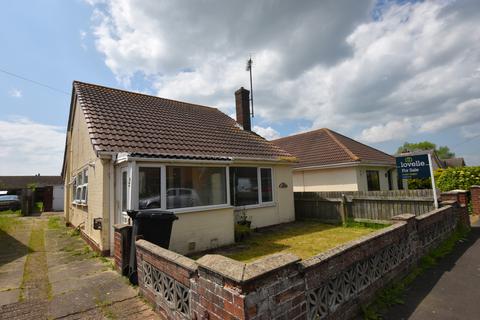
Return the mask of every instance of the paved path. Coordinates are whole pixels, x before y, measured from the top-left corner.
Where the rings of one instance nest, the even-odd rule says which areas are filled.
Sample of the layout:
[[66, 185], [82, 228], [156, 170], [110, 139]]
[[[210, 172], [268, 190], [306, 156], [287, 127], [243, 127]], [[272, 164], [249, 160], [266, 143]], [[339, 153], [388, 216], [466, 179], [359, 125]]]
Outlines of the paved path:
[[384, 315], [385, 319], [397, 320], [401, 319], [436, 320], [451, 320], [455, 319], [470, 320], [480, 319], [480, 223], [476, 222], [472, 227], [472, 231], [467, 240], [457, 245], [453, 253], [441, 260], [437, 266], [425, 273], [415, 280], [411, 287], [406, 293], [405, 304], [395, 306]]
[[41, 217], [15, 218], [6, 219], [0, 216], [0, 319], [159, 319], [152, 309], [138, 297], [138, 292], [113, 270], [111, 260], [97, 257], [73, 231], [64, 227], [63, 219], [59, 216], [46, 215]]

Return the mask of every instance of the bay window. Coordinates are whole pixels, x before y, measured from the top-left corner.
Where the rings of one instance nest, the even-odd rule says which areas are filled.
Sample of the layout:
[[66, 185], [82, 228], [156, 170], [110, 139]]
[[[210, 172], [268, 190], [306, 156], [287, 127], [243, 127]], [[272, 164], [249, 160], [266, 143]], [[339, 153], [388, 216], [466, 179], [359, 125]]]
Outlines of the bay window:
[[226, 204], [226, 173], [225, 168], [219, 167], [183, 167], [185, 166], [173, 167], [166, 167], [167, 209], [169, 209], [204, 206]]
[[234, 206], [240, 206], [255, 205], [265, 203], [273, 202], [272, 172], [272, 168], [242, 167], [230, 167], [230, 192], [231, 204]]
[[[226, 174], [226, 167], [206, 167], [184, 166], [164, 166], [165, 176], [162, 180], [162, 167], [139, 167], [138, 174], [138, 205], [139, 209], [163, 208], [168, 209], [175, 209], [197, 207], [220, 205], [227, 205]], [[164, 194], [162, 194], [162, 188], [164, 188]]]
[[139, 209], [161, 208], [161, 168], [157, 167], [140, 167], [138, 176], [139, 182]]

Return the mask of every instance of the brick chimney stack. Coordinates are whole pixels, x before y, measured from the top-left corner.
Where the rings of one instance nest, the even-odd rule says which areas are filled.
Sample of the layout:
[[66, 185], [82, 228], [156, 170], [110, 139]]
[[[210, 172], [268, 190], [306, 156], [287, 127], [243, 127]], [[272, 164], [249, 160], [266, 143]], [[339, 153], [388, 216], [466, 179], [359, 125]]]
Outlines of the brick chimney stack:
[[235, 92], [236, 112], [236, 121], [245, 129], [243, 130], [251, 131], [250, 105], [249, 96], [250, 92], [242, 87]]

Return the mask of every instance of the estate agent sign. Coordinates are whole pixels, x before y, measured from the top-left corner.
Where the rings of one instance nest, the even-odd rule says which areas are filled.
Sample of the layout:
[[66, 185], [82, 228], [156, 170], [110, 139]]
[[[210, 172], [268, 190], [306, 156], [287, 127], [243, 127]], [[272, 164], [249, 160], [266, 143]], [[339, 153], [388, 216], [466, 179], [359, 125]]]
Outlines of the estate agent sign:
[[430, 178], [430, 173], [429, 158], [427, 153], [423, 155], [409, 156], [396, 157], [396, 164], [399, 176], [403, 179], [414, 179]]
[[431, 178], [434, 201], [435, 208], [438, 208], [438, 202], [433, 171], [432, 162], [432, 158], [430, 154], [425, 154], [421, 155], [407, 156], [402, 156], [396, 157], [396, 162], [397, 170], [398, 174], [401, 179], [414, 179]]

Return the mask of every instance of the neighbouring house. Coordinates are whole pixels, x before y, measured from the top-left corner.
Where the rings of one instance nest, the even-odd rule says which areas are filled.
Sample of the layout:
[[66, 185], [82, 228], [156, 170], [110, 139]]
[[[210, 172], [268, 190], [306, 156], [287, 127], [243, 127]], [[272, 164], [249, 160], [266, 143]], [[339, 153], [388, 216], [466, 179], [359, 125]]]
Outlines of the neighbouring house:
[[294, 221], [292, 177], [292, 163], [296, 160], [290, 154], [251, 131], [249, 100], [249, 91], [242, 88], [235, 92], [237, 122], [215, 108], [177, 101], [75, 81], [73, 85], [62, 176], [65, 182], [65, 216], [68, 223], [80, 228], [82, 235], [91, 246], [105, 254], [113, 247], [113, 225], [130, 221], [125, 211], [132, 209], [149, 209], [158, 208], [174, 212], [179, 218], [173, 225], [170, 249], [182, 253], [204, 250], [234, 242], [234, 226], [237, 216], [244, 213], [252, 222], [253, 228]]
[[456, 158], [444, 159], [442, 160], [447, 168], [450, 167], [465, 167], [466, 165], [465, 161], [463, 157], [454, 157]]
[[298, 158], [298, 162], [294, 164], [294, 192], [323, 191], [368, 191], [395, 190], [404, 187], [404, 182], [398, 179], [395, 158], [390, 155], [326, 128], [325, 128], [273, 140], [272, 142]]
[[64, 188], [63, 181], [61, 176], [47, 176], [35, 175], [33, 176], [0, 176], [0, 191], [5, 191], [9, 194], [16, 194], [20, 196], [22, 189], [29, 188], [34, 189], [34, 202], [43, 202], [43, 211], [63, 211], [64, 207]]

